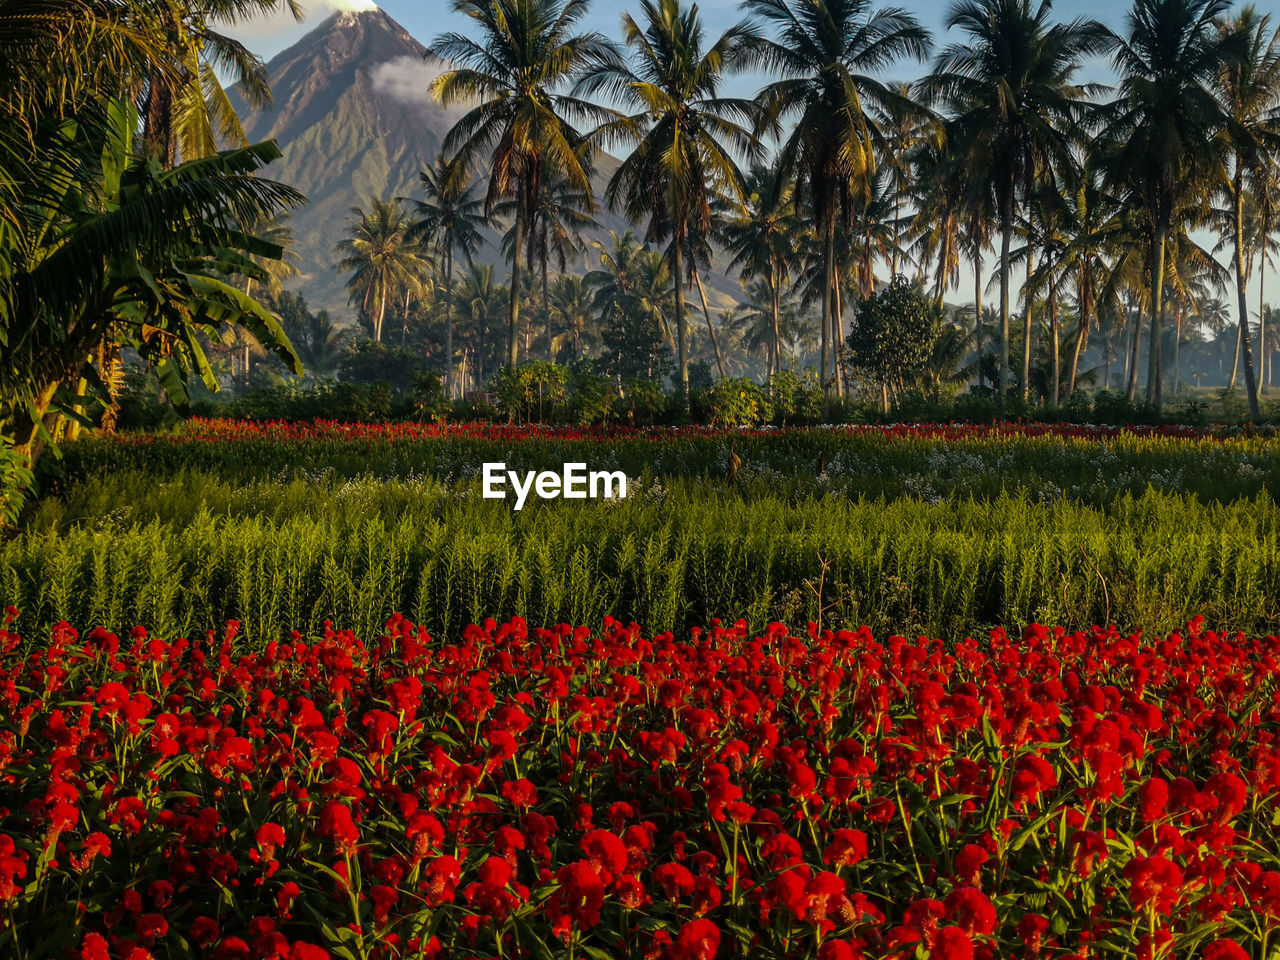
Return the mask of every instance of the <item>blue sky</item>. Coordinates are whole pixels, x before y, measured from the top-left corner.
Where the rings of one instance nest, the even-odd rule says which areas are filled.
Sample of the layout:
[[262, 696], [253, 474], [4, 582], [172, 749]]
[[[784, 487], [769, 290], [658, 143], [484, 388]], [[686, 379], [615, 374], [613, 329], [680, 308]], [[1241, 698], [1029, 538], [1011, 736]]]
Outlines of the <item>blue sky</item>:
[[[300, 26], [283, 16], [244, 25], [231, 32], [248, 43], [251, 49], [268, 58], [298, 39], [337, 8], [367, 5], [372, 0], [303, 0], [307, 13], [306, 21]], [[453, 12], [451, 0], [380, 0], [378, 5], [421, 41], [427, 43], [444, 30], [456, 29], [466, 31], [468, 19]], [[1060, 19], [1094, 16], [1118, 31], [1122, 28], [1127, 3], [1098, 0], [1059, 0], [1054, 5], [1054, 14]], [[594, 0], [585, 24], [616, 38], [620, 36], [620, 16], [624, 10], [636, 8], [637, 4], [628, 0]], [[949, 3], [932, 0], [898, 0], [898, 4], [915, 14], [933, 34], [938, 47], [954, 37], [947, 37], [943, 24]], [[708, 31], [721, 30], [741, 18], [737, 0], [703, 0], [699, 3]], [[1088, 64], [1081, 79], [1106, 82], [1110, 76], [1106, 63]], [[904, 79], [920, 75], [924, 68], [913, 63], [905, 63], [891, 73]], [[735, 93], [750, 94], [758, 83], [752, 78], [741, 78]]]

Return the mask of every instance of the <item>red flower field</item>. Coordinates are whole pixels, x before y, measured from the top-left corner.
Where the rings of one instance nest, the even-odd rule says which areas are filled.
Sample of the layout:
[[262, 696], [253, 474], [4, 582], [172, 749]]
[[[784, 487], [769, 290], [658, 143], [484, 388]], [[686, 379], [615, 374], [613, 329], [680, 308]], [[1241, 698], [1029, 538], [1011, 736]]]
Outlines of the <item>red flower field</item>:
[[302, 959], [427, 957], [724, 958], [1259, 958], [1280, 940], [1280, 844], [1275, 801], [1280, 788], [1280, 641], [1214, 633], [1197, 621], [1167, 637], [1042, 629], [955, 643], [812, 629], [796, 635], [777, 623], [755, 638], [741, 624], [646, 640], [635, 627], [528, 629], [521, 620], [472, 627], [448, 643], [397, 617], [371, 645], [344, 631], [241, 651], [235, 628], [192, 641], [57, 628], [42, 646], [0, 631], [0, 951], [5, 957], [134, 960], [175, 956]]

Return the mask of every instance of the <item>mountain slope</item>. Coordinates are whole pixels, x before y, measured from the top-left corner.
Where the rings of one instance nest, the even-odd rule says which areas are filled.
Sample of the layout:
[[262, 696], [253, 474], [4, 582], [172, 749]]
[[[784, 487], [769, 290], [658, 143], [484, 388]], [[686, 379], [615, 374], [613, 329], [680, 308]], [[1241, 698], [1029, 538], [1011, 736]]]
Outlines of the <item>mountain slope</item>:
[[[342, 277], [333, 270], [335, 244], [343, 237], [353, 206], [368, 207], [370, 199], [418, 195], [418, 172], [436, 156], [444, 138], [462, 110], [446, 110], [428, 99], [426, 88], [434, 73], [424, 59], [426, 48], [384, 11], [337, 12], [267, 64], [275, 102], [262, 109], [251, 109], [238, 99], [234, 100], [250, 141], [276, 139], [284, 155], [267, 170], [267, 175], [300, 189], [311, 202], [293, 214], [291, 222], [302, 275], [287, 285], [304, 294], [312, 307], [329, 309], [335, 317], [352, 318]], [[728, 303], [741, 290], [736, 281], [714, 273], [708, 280], [708, 296], [718, 304]], [[601, 226], [587, 238], [609, 244], [609, 230], [624, 231], [628, 226], [618, 217], [602, 212], [597, 218]], [[493, 233], [480, 258], [492, 263], [498, 259], [497, 237]], [[617, 162], [606, 157], [600, 166], [607, 173]], [[596, 184], [597, 197], [603, 193], [603, 180]]]

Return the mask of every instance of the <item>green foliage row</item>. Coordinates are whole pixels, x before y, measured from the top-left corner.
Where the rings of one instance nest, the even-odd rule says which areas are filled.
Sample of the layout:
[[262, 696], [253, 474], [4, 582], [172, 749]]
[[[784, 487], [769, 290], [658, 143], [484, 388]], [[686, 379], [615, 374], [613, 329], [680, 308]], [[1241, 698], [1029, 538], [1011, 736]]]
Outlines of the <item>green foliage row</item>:
[[[595, 470], [620, 470], [629, 475], [721, 481], [728, 475], [731, 452], [741, 459], [738, 481], [748, 495], [758, 490], [794, 502], [817, 494], [935, 500], [954, 497], [994, 500], [1004, 492], [1051, 500], [1060, 495], [1102, 508], [1126, 495], [1139, 496], [1149, 487], [1220, 503], [1267, 493], [1280, 501], [1280, 442], [1265, 436], [1202, 437], [1138, 436], [1127, 432], [1101, 438], [1083, 427], [1078, 436], [1009, 434], [993, 435], [958, 427], [944, 436], [921, 436], [912, 431], [820, 429], [736, 432], [667, 431], [560, 435], [467, 426], [440, 436], [404, 435], [391, 428], [372, 426], [334, 432], [232, 431], [234, 439], [213, 441], [173, 435], [84, 440], [70, 447], [59, 465], [64, 474], [31, 522], [36, 526], [66, 525], [69, 518], [101, 516], [123, 506], [143, 511], [157, 479], [196, 491], [211, 477], [232, 481], [431, 477], [448, 483], [475, 475], [483, 462], [502, 461], [517, 470], [559, 470], [564, 462], [585, 461]], [[101, 482], [79, 483], [84, 477], [107, 478]]]
[[[254, 641], [319, 630], [327, 619], [370, 633], [396, 610], [437, 631], [451, 632], [480, 617], [521, 615], [536, 623], [597, 623], [608, 613], [653, 629], [679, 629], [718, 617], [748, 617], [754, 629], [775, 618], [954, 636], [992, 625], [1041, 621], [1080, 625], [1108, 621], [1160, 631], [1198, 613], [1221, 625], [1254, 631], [1271, 629], [1280, 617], [1280, 510], [1269, 495], [1220, 505], [1154, 489], [1139, 497], [1122, 496], [1105, 509], [1059, 498], [1043, 504], [1026, 495], [1001, 495], [993, 501], [854, 500], [832, 495], [791, 502], [760, 489], [746, 491], [694, 480], [640, 478], [622, 501], [532, 503], [516, 514], [509, 501], [481, 500], [478, 483], [443, 484], [431, 479], [238, 481], [191, 473], [153, 488], [145, 504], [98, 513], [92, 522], [58, 524], [46, 505], [44, 524], [0, 546], [0, 601], [21, 609], [20, 627], [31, 636], [60, 619], [123, 629], [142, 622], [163, 635], [199, 631], [237, 618]], [[116, 486], [67, 509], [102, 505], [143, 480], [126, 474], [94, 487]]]

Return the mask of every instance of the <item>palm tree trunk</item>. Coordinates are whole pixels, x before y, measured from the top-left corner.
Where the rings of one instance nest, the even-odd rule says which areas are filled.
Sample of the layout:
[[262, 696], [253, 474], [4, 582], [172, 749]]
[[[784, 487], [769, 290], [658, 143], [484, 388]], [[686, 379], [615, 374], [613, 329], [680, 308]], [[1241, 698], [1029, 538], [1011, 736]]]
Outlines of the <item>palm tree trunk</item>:
[[444, 386], [446, 399], [452, 400], [454, 396], [453, 339], [453, 323], [452, 306], [453, 294], [452, 271], [452, 234], [446, 236], [445, 265], [445, 281], [446, 285], [445, 304], [445, 373]]
[[1233, 357], [1233, 361], [1227, 387], [1228, 391], [1234, 391], [1239, 372], [1241, 356], [1241, 338], [1239, 325], [1237, 323]]
[[554, 362], [554, 341], [552, 329], [549, 295], [548, 258], [545, 249], [540, 254], [542, 297], [542, 311], [546, 330], [547, 352], [547, 358], [549, 362]]
[[410, 290], [406, 288], [405, 295], [405, 300], [402, 318], [402, 333], [400, 345], [403, 349], [407, 343], [407, 332], [411, 294]]
[[982, 286], [981, 282], [982, 260], [981, 249], [975, 250], [974, 269], [975, 315], [975, 330], [978, 374], [977, 383], [980, 390], [984, 384], [983, 357], [982, 314]]
[[1174, 398], [1179, 397], [1180, 368], [1180, 346], [1185, 315], [1185, 311], [1180, 307], [1175, 317], [1174, 371], [1175, 374], [1171, 393]]
[[832, 377], [835, 383], [837, 396], [843, 400], [844, 394], [844, 386], [841, 374], [841, 361], [843, 357], [843, 328], [842, 295], [838, 280], [832, 292], [833, 300], [833, 322]]
[[688, 385], [687, 337], [684, 294], [683, 271], [683, 248], [684, 236], [677, 234], [673, 239], [675, 310], [675, 317], [677, 330], [679, 377], [681, 394], [687, 406], [689, 392]]
[[1051, 274], [1049, 289], [1050, 340], [1051, 392], [1050, 405], [1055, 408], [1059, 405], [1060, 395], [1060, 354], [1058, 312], [1058, 307], [1056, 295], [1056, 275]]
[[1141, 305], [1139, 303], [1133, 325], [1129, 355], [1126, 362], [1127, 388], [1127, 397], [1130, 402], [1136, 401], [1138, 379], [1138, 364], [1142, 334], [1143, 316]]
[[1103, 349], [1104, 353], [1104, 389], [1111, 390], [1111, 381], [1110, 376], [1113, 357], [1113, 347], [1111, 333], [1104, 337]]
[[[1079, 283], [1080, 305], [1079, 328], [1074, 348], [1068, 381], [1068, 398], [1075, 393], [1080, 359], [1087, 345], [1092, 311], [1091, 294], [1086, 264], [1081, 263], [1081, 277]], [[1104, 385], [1104, 389], [1109, 389], [1109, 378]]]
[[[387, 292], [384, 286], [380, 293], [379, 300], [379, 307], [375, 323], [375, 341], [381, 342], [381, 335], [385, 314], [387, 296]], [[248, 349], [246, 345], [246, 378], [248, 369]]]
[[726, 372], [719, 344], [709, 312], [709, 307], [705, 291], [699, 272], [695, 269], [693, 274], [700, 297], [704, 315], [714, 352], [719, 374], [723, 380], [726, 376]]
[[780, 272], [775, 261], [771, 266], [771, 287], [772, 355], [772, 374], [780, 373], [781, 363], [780, 314], [780, 287], [781, 283]]
[[1260, 329], [1259, 327], [1260, 375], [1258, 385], [1259, 396], [1263, 393], [1268, 382], [1271, 354], [1268, 350], [1266, 331], [1265, 285], [1266, 267], [1266, 258], [1265, 253], [1260, 259], [1261, 266], [1260, 273], [1259, 304]]
[[1251, 419], [1256, 422], [1260, 419], [1260, 415], [1248, 320], [1243, 254], [1243, 231], [1244, 227], [1243, 210], [1243, 167], [1237, 159], [1233, 185], [1235, 240], [1234, 254], [1238, 302], [1238, 336], [1240, 343]]
[[835, 263], [834, 241], [835, 228], [834, 215], [825, 227], [824, 246], [824, 271], [821, 328], [820, 359], [820, 382], [823, 392], [824, 415], [830, 410], [830, 384], [827, 378], [829, 362], [829, 340], [833, 301], [832, 295], [834, 283]]
[[1029, 245], [1028, 250], [1024, 291], [1025, 306], [1024, 315], [1024, 337], [1022, 367], [1022, 398], [1024, 402], [1029, 401], [1030, 391], [1030, 376], [1032, 345], [1033, 319], [1033, 302], [1034, 298], [1031, 283], [1034, 264], [1034, 256]]
[[517, 364], [519, 347], [518, 342], [521, 269], [520, 263], [524, 242], [525, 217], [523, 207], [524, 185], [522, 180], [518, 182], [514, 225], [514, 236], [510, 288], [507, 362], [509, 366], [514, 368]]
[[1004, 216], [1002, 220], [1001, 254], [999, 272], [1001, 307], [1001, 356], [1000, 375], [998, 387], [1000, 397], [1001, 409], [1004, 409], [1010, 380], [1009, 351], [1010, 313], [1010, 290], [1009, 263], [1012, 228], [1011, 216]]
[[1153, 245], [1152, 272], [1152, 330], [1149, 349], [1148, 378], [1146, 393], [1148, 402], [1154, 404], [1157, 413], [1162, 411], [1162, 367], [1164, 312], [1163, 293], [1164, 281], [1167, 229], [1162, 223], [1157, 230]]

